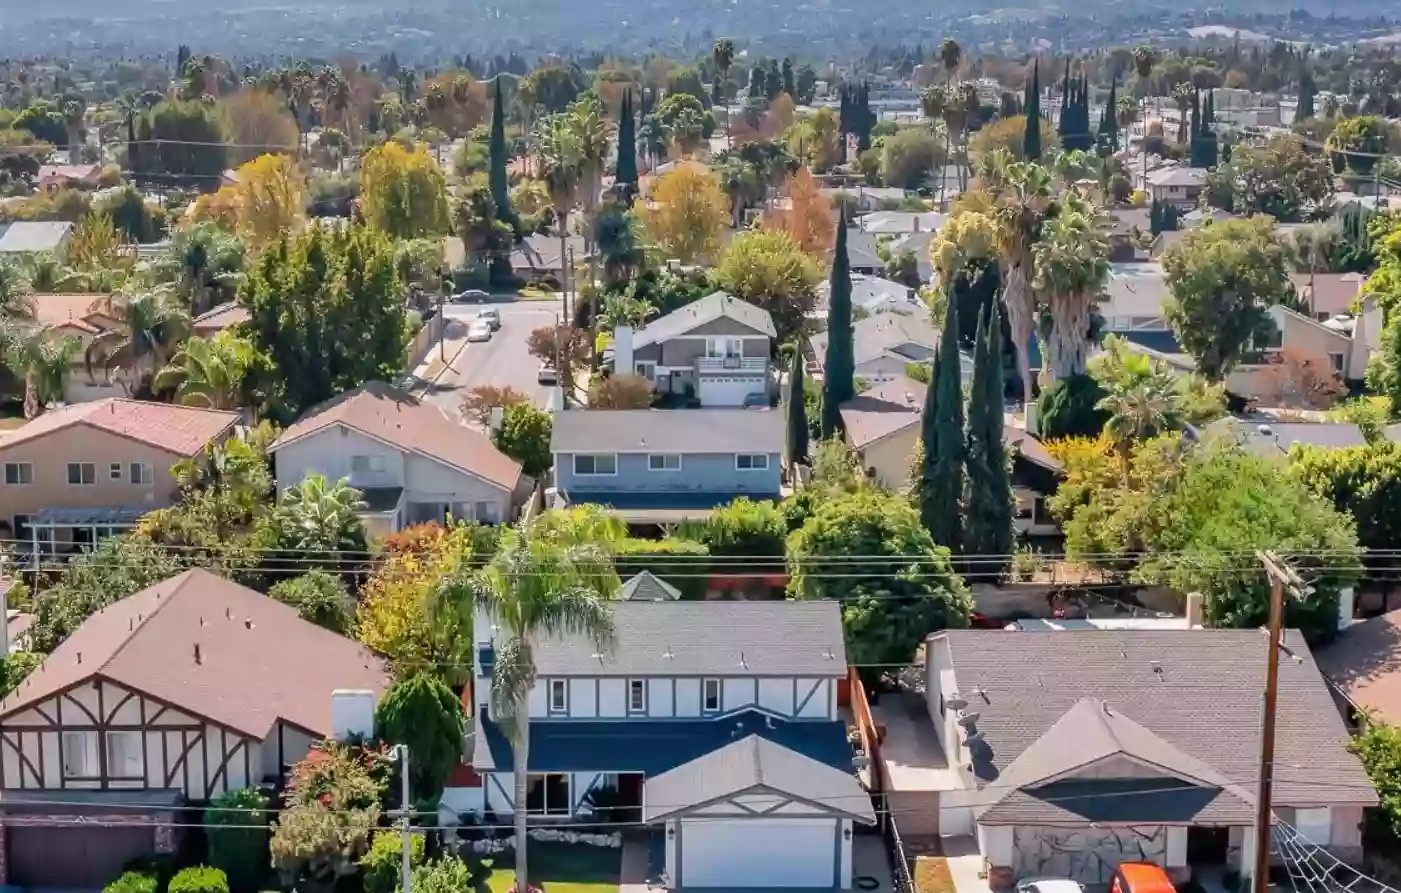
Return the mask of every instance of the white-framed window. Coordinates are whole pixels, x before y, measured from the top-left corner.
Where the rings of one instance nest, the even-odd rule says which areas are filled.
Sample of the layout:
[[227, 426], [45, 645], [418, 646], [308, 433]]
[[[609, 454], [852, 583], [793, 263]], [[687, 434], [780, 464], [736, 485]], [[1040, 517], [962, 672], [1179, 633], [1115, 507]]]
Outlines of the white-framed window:
[[702, 712], [718, 712], [721, 707], [721, 680], [714, 678], [707, 678], [702, 681]]
[[747, 470], [753, 471], [758, 470], [768, 470], [769, 466], [769, 456], [766, 454], [736, 454], [736, 470]]
[[499, 519], [496, 504], [489, 501], [477, 501], [475, 505], [474, 520], [478, 522], [487, 523], [498, 523]]
[[567, 711], [568, 701], [567, 681], [557, 679], [549, 681], [549, 709], [553, 712], [562, 712]]
[[370, 456], [351, 456], [351, 465], [352, 473], [382, 473], [385, 469], [384, 456], [375, 455]]
[[613, 454], [576, 454], [573, 460], [575, 476], [613, 476], [617, 474], [617, 456]]
[[9, 485], [31, 485], [34, 480], [34, 469], [32, 463], [24, 462], [9, 462], [4, 465], [4, 484]]
[[647, 708], [646, 685], [645, 680], [630, 680], [628, 684], [629, 688], [628, 695], [628, 711], [632, 713], [645, 713]]
[[96, 478], [95, 463], [67, 463], [67, 480], [69, 485], [94, 485]]
[[109, 464], [109, 479], [113, 481], [121, 481], [123, 477], [123, 464], [119, 462], [115, 462]]
[[680, 471], [682, 463], [682, 458], [680, 454], [649, 454], [648, 459], [648, 467], [649, 471]]
[[656, 374], [656, 363], [649, 361], [639, 361], [635, 363], [635, 370], [636, 374], [650, 381], [654, 381]]
[[532, 773], [527, 776], [527, 792], [526, 809], [527, 815], [566, 816], [571, 815], [570, 778], [569, 773]]
[[153, 467], [148, 463], [134, 462], [129, 465], [128, 471], [129, 475], [129, 482], [133, 485], [150, 485], [154, 483]]
[[119, 779], [144, 779], [145, 768], [142, 750], [141, 733], [136, 731], [107, 731], [105, 735], [106, 757], [106, 773], [108, 778]]
[[1303, 808], [1295, 810], [1294, 825], [1299, 836], [1315, 846], [1329, 846], [1331, 842], [1331, 810], [1327, 807], [1319, 808]]
[[1329, 358], [1332, 370], [1336, 373], [1342, 373], [1344, 369], [1344, 354], [1340, 352], [1329, 352]]
[[94, 731], [65, 731], [62, 738], [63, 752], [62, 768], [64, 779], [95, 779], [99, 777], [98, 742], [98, 733]]
[[742, 347], [743, 343], [741, 337], [727, 336], [713, 337], [706, 338], [707, 352], [707, 357], [712, 358], [738, 357], [742, 356]]

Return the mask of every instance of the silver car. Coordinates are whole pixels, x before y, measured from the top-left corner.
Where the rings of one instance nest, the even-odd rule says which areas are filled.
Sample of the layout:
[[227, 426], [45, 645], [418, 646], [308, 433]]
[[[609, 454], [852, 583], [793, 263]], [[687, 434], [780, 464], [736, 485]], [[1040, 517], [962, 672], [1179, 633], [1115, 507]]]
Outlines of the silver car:
[[469, 325], [467, 337], [468, 342], [487, 342], [491, 340], [492, 334], [492, 330], [488, 323], [481, 321], [474, 321]]

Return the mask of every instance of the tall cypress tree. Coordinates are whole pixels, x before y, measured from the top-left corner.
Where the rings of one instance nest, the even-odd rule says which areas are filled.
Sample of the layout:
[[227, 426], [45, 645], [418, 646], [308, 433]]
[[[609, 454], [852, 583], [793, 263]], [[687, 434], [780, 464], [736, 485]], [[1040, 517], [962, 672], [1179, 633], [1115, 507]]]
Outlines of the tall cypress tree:
[[1001, 325], [998, 302], [993, 302], [989, 313], [980, 312], [968, 417], [967, 463], [968, 489], [963, 546], [968, 555], [1007, 555], [1012, 551], [1014, 500], [1004, 437], [1003, 369]]
[[1040, 128], [1041, 122], [1040, 105], [1039, 60], [1034, 65], [1032, 78], [1028, 83], [1024, 100], [1025, 120], [1025, 127], [1023, 141], [1023, 155], [1026, 161], [1040, 161], [1042, 149]]
[[847, 244], [847, 221], [844, 206], [840, 212], [830, 280], [827, 341], [824, 368], [821, 432], [823, 439], [829, 438], [841, 430], [840, 405], [855, 396], [854, 371], [854, 339], [851, 302], [852, 290]]
[[946, 301], [947, 309], [931, 383], [927, 391], [922, 420], [924, 455], [923, 475], [920, 486], [920, 511], [922, 524], [928, 529], [934, 541], [956, 553], [961, 550], [962, 516], [961, 505], [964, 489], [966, 446], [964, 426], [964, 412], [958, 336], [957, 301]]
[[1117, 152], [1119, 148], [1119, 140], [1117, 114], [1117, 78], [1111, 82], [1107, 103], [1103, 111], [1098, 135], [1100, 143], [1109, 147], [1111, 152]]
[[1295, 117], [1296, 121], [1311, 119], [1316, 115], [1315, 105], [1316, 95], [1316, 88], [1312, 77], [1306, 70], [1300, 78], [1297, 107]]
[[809, 442], [809, 432], [805, 404], [805, 390], [803, 346], [800, 342], [795, 345], [789, 373], [789, 380], [787, 396], [787, 419], [786, 446], [790, 464], [804, 463], [808, 460]]
[[505, 136], [504, 105], [501, 78], [497, 77], [495, 86], [492, 119], [489, 143], [489, 188], [496, 207], [497, 218], [509, 224], [519, 234], [519, 222], [511, 209], [509, 201], [509, 183], [507, 175], [507, 148]]
[[1058, 123], [1058, 133], [1063, 145], [1068, 132], [1075, 132], [1067, 128], [1073, 124], [1073, 114], [1071, 110], [1074, 101], [1072, 93], [1072, 83], [1070, 75], [1071, 60], [1067, 56], [1061, 88], [1061, 102], [1060, 119]]
[[618, 149], [616, 169], [616, 183], [621, 185], [626, 184], [627, 189], [626, 193], [629, 204], [636, 191], [638, 180], [636, 149], [635, 120], [632, 107], [631, 90], [624, 94], [621, 106], [618, 133]]

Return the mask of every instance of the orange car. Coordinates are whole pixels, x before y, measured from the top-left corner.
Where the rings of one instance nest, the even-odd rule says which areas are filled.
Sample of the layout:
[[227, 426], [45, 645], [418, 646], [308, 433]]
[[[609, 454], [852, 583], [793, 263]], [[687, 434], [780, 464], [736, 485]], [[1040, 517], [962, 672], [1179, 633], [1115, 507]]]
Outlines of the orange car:
[[1126, 862], [1120, 864], [1115, 871], [1110, 887], [1110, 893], [1175, 893], [1175, 887], [1161, 867], [1155, 864], [1146, 862]]

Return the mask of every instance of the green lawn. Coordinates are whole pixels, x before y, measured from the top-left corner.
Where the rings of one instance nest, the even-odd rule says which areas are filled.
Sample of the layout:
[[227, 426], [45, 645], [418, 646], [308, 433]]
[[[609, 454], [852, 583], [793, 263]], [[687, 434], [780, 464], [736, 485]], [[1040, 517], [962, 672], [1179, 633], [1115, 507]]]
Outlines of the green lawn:
[[[546, 893], [617, 893], [621, 864], [621, 850], [588, 846], [532, 841], [528, 848], [530, 884], [541, 888]], [[514, 884], [514, 852], [506, 852], [495, 858], [496, 866], [485, 882], [488, 893], [508, 893]]]
[[25, 424], [25, 419], [21, 417], [0, 417], [0, 431], [5, 431], [18, 429]]

